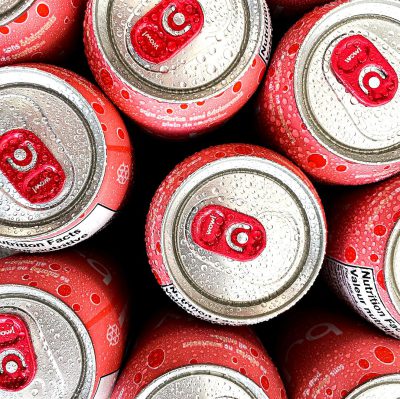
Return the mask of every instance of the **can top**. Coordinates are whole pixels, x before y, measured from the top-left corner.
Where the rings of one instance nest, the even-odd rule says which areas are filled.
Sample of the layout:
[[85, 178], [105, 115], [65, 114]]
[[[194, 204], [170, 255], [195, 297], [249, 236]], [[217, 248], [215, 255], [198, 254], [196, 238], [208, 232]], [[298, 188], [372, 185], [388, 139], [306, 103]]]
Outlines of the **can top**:
[[24, 12], [35, 0], [2, 0], [0, 4], [0, 26], [6, 25], [8, 23]]
[[367, 164], [376, 164], [396, 162], [400, 161], [400, 115], [398, 111], [400, 104], [400, 3], [395, 0], [356, 0], [340, 5], [321, 18], [309, 33], [300, 47], [298, 54], [294, 81], [296, 101], [304, 123], [322, 145], [341, 157], [349, 160]]
[[385, 281], [388, 292], [393, 303], [397, 311], [400, 312], [400, 221], [398, 221], [393, 229], [387, 245], [385, 259]]
[[255, 54], [260, 52], [265, 40], [271, 41], [269, 16], [264, 0], [176, 0], [150, 0], [145, 2], [140, 0], [95, 0], [93, 17], [94, 30], [102, 51], [110, 66], [124, 82], [145, 95], [172, 101], [188, 101], [212, 96], [224, 90], [242, 75], [254, 59]]
[[7, 372], [0, 374], [0, 399], [21, 399], [31, 397], [38, 399], [46, 399], [56, 397], [60, 399], [69, 399], [75, 397], [89, 399], [94, 388], [96, 370], [95, 355], [90, 337], [84, 325], [72, 310], [59, 300], [51, 295], [35, 288], [16, 285], [2, 285], [0, 289], [0, 315], [13, 315], [14, 319], [23, 321], [28, 329], [36, 361], [36, 371], [34, 375], [29, 367], [25, 367], [24, 375], [19, 376], [23, 382], [25, 378], [31, 378], [22, 389], [9, 384], [18, 370], [19, 362], [30, 365], [28, 357], [32, 354], [19, 344], [18, 340], [12, 340], [16, 334], [7, 334], [16, 332], [16, 322], [8, 329], [0, 328], [2, 340], [8, 339], [5, 347], [3, 341], [0, 350], [0, 358]]
[[66, 223], [79, 217], [89, 205], [99, 189], [105, 172], [106, 158], [106, 148], [104, 135], [99, 121], [92, 107], [76, 89], [61, 79], [51, 74], [34, 68], [24, 67], [5, 67], [0, 70], [0, 239], [18, 239], [38, 236], [61, 229]]
[[176, 399], [184, 397], [200, 397], [203, 399], [268, 399], [268, 396], [252, 380], [236, 371], [228, 368], [209, 364], [205, 365], [199, 364], [178, 368], [163, 375], [152, 382], [139, 393], [136, 399], [160, 399], [167, 398]]
[[326, 238], [323, 212], [317, 199], [302, 179], [285, 167], [263, 158], [248, 156], [236, 156], [217, 160], [205, 165], [187, 178], [174, 193], [163, 218], [161, 239], [163, 260], [175, 287], [185, 300], [218, 320], [235, 324], [249, 324], [266, 320], [282, 312], [293, 305], [309, 288], [318, 274], [323, 259]]
[[400, 374], [393, 374], [377, 378], [370, 381], [357, 388], [344, 399], [373, 399], [392, 398], [396, 398], [399, 396], [400, 388]]

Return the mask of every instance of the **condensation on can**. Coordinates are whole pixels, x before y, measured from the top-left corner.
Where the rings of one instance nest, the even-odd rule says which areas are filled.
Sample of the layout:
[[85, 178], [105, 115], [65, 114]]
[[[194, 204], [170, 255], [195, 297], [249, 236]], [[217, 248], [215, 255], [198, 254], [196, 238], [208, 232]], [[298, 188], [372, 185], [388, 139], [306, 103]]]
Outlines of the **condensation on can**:
[[319, 272], [325, 252], [326, 236], [324, 213], [315, 189], [301, 171], [281, 156], [261, 147], [239, 144], [229, 144], [204, 150], [185, 160], [164, 180], [153, 199], [147, 222], [147, 247], [149, 259], [156, 278], [167, 294], [189, 312], [198, 317], [217, 323], [238, 325], [255, 323], [272, 318], [295, 304], [310, 288]]
[[397, 176], [378, 184], [347, 193], [338, 198], [337, 203], [331, 205], [330, 217], [328, 219], [330, 227], [328, 248], [324, 269], [326, 279], [336, 292], [360, 314], [385, 332], [400, 339], [400, 281], [398, 268], [399, 264], [400, 222], [400, 204], [398, 196], [400, 188], [400, 178]]
[[221, 398], [244, 399], [286, 399], [286, 393], [277, 370], [259, 340], [249, 328], [228, 328], [205, 323], [175, 311], [166, 313], [152, 321], [151, 325], [144, 329], [136, 347], [118, 381], [112, 399], [145, 399], [149, 398], [160, 399], [167, 397], [175, 399], [197, 395], [203, 399]]
[[[85, 44], [89, 63], [97, 81], [114, 103], [138, 123], [149, 131], [170, 138], [181, 138], [195, 135], [220, 125], [240, 109], [255, 91], [264, 75], [271, 47], [271, 26], [268, 9], [264, 0], [251, 1], [227, 0], [216, 2], [209, 0], [180, 1], [175, 5], [170, 1], [143, 3], [137, 0], [129, 0], [128, 4], [120, 0], [99, 1], [91, 0], [89, 4], [86, 20]], [[159, 53], [164, 47], [173, 49], [173, 57], [147, 60], [143, 58], [143, 50], [146, 46], [132, 43], [132, 35], [143, 40], [148, 37], [147, 46], [154, 45]], [[190, 15], [184, 15], [189, 7], [199, 13], [198, 20], [188, 25]], [[185, 39], [185, 34], [173, 32], [169, 24], [177, 30], [179, 25], [182, 31], [189, 27], [187, 35], [194, 29], [193, 35]], [[158, 42], [159, 35], [169, 38], [170, 42]]]
[[79, 243], [103, 227], [112, 217], [121, 205], [132, 176], [132, 150], [124, 123], [113, 106], [94, 86], [71, 72], [50, 66], [33, 65], [6, 67], [0, 69], [0, 223], [0, 247], [22, 251], [39, 252], [64, 248]]
[[[60, 252], [54, 255], [16, 255], [0, 260], [1, 281], [0, 292], [0, 327], [2, 344], [0, 354], [5, 371], [0, 376], [0, 398], [11, 398], [19, 399], [30, 397], [41, 399], [55, 398], [64, 399], [76, 398], [83, 399], [108, 399], [115, 383], [125, 349], [127, 330], [127, 298], [120, 279], [112, 265], [88, 253], [68, 252]], [[32, 350], [36, 363], [36, 371], [28, 362], [24, 353], [19, 352], [18, 341], [6, 340], [7, 332], [14, 331], [16, 318], [26, 325], [32, 344]], [[25, 371], [30, 379], [26, 386], [21, 384], [26, 380], [17, 380], [11, 385], [15, 372], [12, 356], [18, 351], [22, 362], [27, 364]]]
[[309, 399], [371, 399], [396, 398], [400, 391], [400, 376], [399, 372], [400, 356], [398, 341], [381, 333], [361, 320], [356, 320], [342, 309], [328, 310], [326, 305], [303, 307], [282, 320], [279, 326], [281, 333], [275, 342], [277, 358], [277, 364], [280, 368], [289, 397]]
[[87, 0], [56, 0], [52, 1], [32, 0], [2, 0], [0, 6], [0, 66], [24, 62], [40, 61], [55, 62], [65, 59], [67, 54], [70, 54], [82, 33], [81, 25]]
[[319, 181], [330, 183], [352, 185], [371, 183], [390, 177], [400, 171], [400, 120], [396, 111], [400, 100], [398, 68], [400, 61], [399, 45], [400, 29], [400, 8], [398, 2], [390, 0], [355, 0], [348, 2], [334, 2], [315, 10], [304, 17], [289, 30], [280, 43], [273, 58], [259, 102], [259, 119], [261, 132], [304, 170]]

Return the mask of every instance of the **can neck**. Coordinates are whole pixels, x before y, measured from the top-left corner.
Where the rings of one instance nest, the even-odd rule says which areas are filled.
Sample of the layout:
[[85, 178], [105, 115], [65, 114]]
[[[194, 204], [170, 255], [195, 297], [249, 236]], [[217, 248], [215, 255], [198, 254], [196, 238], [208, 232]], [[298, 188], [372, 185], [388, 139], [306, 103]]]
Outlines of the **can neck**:
[[141, 391], [136, 399], [162, 399], [167, 397], [171, 399], [178, 399], [183, 397], [191, 398], [195, 391], [200, 398], [209, 399], [270, 399], [262, 390], [262, 389], [250, 379], [231, 369], [215, 365], [207, 364], [202, 365], [198, 364], [179, 368], [165, 374], [155, 380]]
[[396, 398], [399, 396], [400, 388], [400, 374], [392, 374], [375, 379], [368, 382], [362, 385], [349, 394], [345, 399], [383, 399]]

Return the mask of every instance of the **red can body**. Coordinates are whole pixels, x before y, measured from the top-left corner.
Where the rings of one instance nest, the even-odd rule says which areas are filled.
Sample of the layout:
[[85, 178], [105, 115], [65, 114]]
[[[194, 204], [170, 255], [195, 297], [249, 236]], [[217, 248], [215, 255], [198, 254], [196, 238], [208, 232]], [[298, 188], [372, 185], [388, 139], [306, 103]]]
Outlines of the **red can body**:
[[277, 346], [278, 364], [282, 370], [289, 397], [295, 399], [336, 399], [366, 397], [387, 398], [396, 396], [385, 395], [386, 391], [380, 391], [381, 395], [371, 396], [358, 396], [357, 388], [364, 392], [369, 390], [374, 383], [383, 385], [379, 389], [388, 389], [385, 385], [386, 381], [380, 382], [379, 378], [393, 378], [398, 381], [395, 386], [396, 390], [390, 393], [399, 393], [398, 374], [400, 363], [400, 354], [398, 341], [376, 331], [363, 322], [352, 319], [346, 314], [337, 313], [313, 307], [307, 310], [302, 309], [292, 313], [283, 323], [283, 333], [279, 338]]
[[[133, 399], [154, 380], [174, 370], [197, 365], [219, 366], [239, 372], [261, 388], [269, 399], [277, 399], [286, 398], [285, 391], [279, 375], [276, 369], [259, 340], [249, 328], [230, 329], [207, 324], [177, 312], [168, 313], [147, 329], [139, 340], [136, 348], [118, 381], [112, 399], [120, 398]], [[188, 390], [183, 390], [180, 397], [189, 397], [192, 391]]]
[[[355, 34], [363, 18], [363, 1], [356, 2], [338, 1], [322, 6], [307, 14], [286, 33], [273, 55], [266, 81], [259, 98], [259, 123], [261, 135], [294, 161], [307, 173], [320, 182], [347, 185], [357, 185], [375, 182], [389, 177], [399, 172], [398, 141], [395, 137], [398, 127], [397, 116], [392, 112], [396, 107], [398, 91], [398, 74], [396, 70], [397, 54], [395, 60], [386, 52], [384, 43], [385, 35], [374, 37], [370, 28], [360, 30], [361, 34]], [[373, 17], [382, 10], [377, 2], [371, 11], [367, 9], [366, 18], [386, 33], [386, 27], [382, 19]], [[396, 30], [400, 25], [400, 21], [395, 20]], [[392, 125], [386, 130], [385, 123]]]
[[48, 1], [37, 0], [31, 1], [19, 1], [19, 3], [27, 3], [15, 8], [6, 9], [4, 14], [0, 14], [0, 66], [23, 62], [40, 61], [57, 62], [66, 57], [78, 42], [82, 30], [81, 25], [86, 4], [86, 0]]
[[[95, 369], [95, 376], [90, 390], [91, 394], [81, 392], [78, 388], [74, 393], [77, 397], [103, 399], [109, 398], [120, 367], [125, 347], [128, 326], [127, 313], [127, 297], [116, 268], [108, 262], [85, 253], [75, 252], [61, 252], [53, 255], [28, 256], [16, 255], [0, 260], [1, 287], [15, 287], [22, 292], [26, 289], [30, 289], [40, 297], [41, 293], [49, 294], [54, 300], [56, 310], [63, 315], [63, 309], [56, 304], [64, 304], [79, 317], [84, 326], [84, 333], [89, 335], [95, 358], [89, 356], [85, 359], [83, 379], [88, 379]], [[58, 316], [48, 325], [42, 314], [36, 314], [34, 321], [43, 327], [43, 342], [39, 341], [35, 331], [31, 329], [30, 338], [35, 344], [30, 349], [33, 354], [38, 352], [45, 339], [49, 339], [48, 331], [57, 331], [56, 321]], [[18, 320], [28, 324], [28, 315], [18, 316], [12, 314], [19, 307], [14, 304], [15, 308], [11, 313], [11, 320], [5, 309], [1, 308], [0, 328], [3, 332], [3, 341], [7, 336], [7, 322], [13, 324], [12, 328], [15, 332]], [[30, 367], [30, 380], [22, 387], [18, 385], [12, 389], [18, 396], [21, 387], [35, 388], [35, 378], [43, 365], [38, 361], [35, 371], [33, 362], [26, 361]], [[48, 387], [55, 383], [51, 378], [55, 378], [54, 374], [48, 379], [44, 379], [43, 386]], [[19, 350], [18, 345], [11, 342], [3, 350]], [[54, 346], [51, 342], [47, 348], [49, 355], [57, 356], [57, 352], [52, 352]], [[65, 338], [61, 332], [57, 343], [61, 346]], [[5, 387], [0, 377], [0, 391], [14, 386]], [[67, 363], [77, 361], [66, 356], [63, 361]], [[63, 380], [68, 382], [69, 376], [63, 374]], [[62, 390], [59, 397], [64, 397]], [[4, 325], [1, 320], [6, 320]]]
[[[18, 118], [24, 119], [33, 111], [43, 123], [22, 128], [21, 122], [10, 117], [9, 129], [0, 137], [0, 170], [4, 178], [4, 184], [16, 193], [11, 195], [10, 210], [22, 201], [38, 224], [35, 228], [26, 226], [27, 219], [9, 220], [10, 225], [17, 221], [21, 229], [16, 235], [11, 232], [1, 233], [0, 247], [33, 252], [62, 249], [81, 242], [105, 226], [122, 205], [132, 178], [133, 166], [133, 151], [125, 125], [116, 109], [96, 87], [76, 74], [67, 70], [43, 64], [29, 64], [6, 67], [1, 70], [5, 79], [15, 79], [15, 90], [20, 90], [19, 78], [32, 80], [28, 102], [15, 91], [12, 101], [16, 104]], [[37, 91], [31, 89], [36, 86], [54, 107], [45, 108]], [[59, 121], [66, 117], [64, 126], [60, 126]], [[4, 107], [2, 112], [9, 113], [8, 108]], [[60, 208], [56, 213], [54, 203]], [[49, 216], [54, 218], [49, 226]], [[73, 202], [77, 205], [77, 209], [73, 210]], [[10, 97], [3, 96], [5, 102]], [[77, 155], [84, 150], [85, 155]]]
[[397, 248], [399, 240], [399, 233], [400, 203], [399, 199], [400, 185], [400, 178], [397, 176], [376, 185], [361, 189], [346, 194], [333, 202], [330, 211], [331, 216], [329, 220], [330, 226], [327, 255], [324, 272], [328, 281], [339, 295], [345, 299], [356, 311], [387, 333], [400, 339], [400, 315], [398, 307], [399, 302], [397, 293], [398, 281], [397, 273], [398, 263], [398, 255]]

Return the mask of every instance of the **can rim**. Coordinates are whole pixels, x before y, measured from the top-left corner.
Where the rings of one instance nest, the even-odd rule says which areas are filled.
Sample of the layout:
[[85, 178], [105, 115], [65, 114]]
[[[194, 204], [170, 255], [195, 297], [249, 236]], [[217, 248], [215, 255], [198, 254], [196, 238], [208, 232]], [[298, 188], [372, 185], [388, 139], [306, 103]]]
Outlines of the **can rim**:
[[[305, 80], [310, 60], [314, 54], [315, 50], [325, 37], [338, 27], [346, 23], [354, 17], [363, 18], [367, 15], [371, 17], [377, 15], [396, 22], [400, 25], [400, 20], [394, 18], [389, 11], [384, 16], [382, 4], [400, 10], [397, 0], [353, 0], [339, 5], [320, 18], [303, 40], [296, 59], [295, 70], [300, 72], [294, 74], [294, 86], [295, 100], [302, 120], [317, 142], [334, 154], [348, 161], [366, 165], [387, 165], [399, 162], [400, 160], [399, 152], [400, 148], [400, 142], [384, 149], [372, 150], [357, 150], [357, 149], [338, 142], [329, 135], [313, 116], [313, 114], [308, 105]], [[336, 15], [340, 13], [341, 19], [333, 21], [328, 21]], [[376, 160], [377, 156], [385, 159]]]
[[6, 240], [12, 242], [23, 240], [28, 242], [35, 241], [43, 236], [54, 235], [65, 229], [65, 220], [68, 220], [68, 224], [73, 224], [90, 206], [100, 190], [101, 186], [99, 182], [103, 181], [105, 175], [107, 159], [106, 146], [104, 134], [95, 112], [89, 103], [80, 92], [67, 82], [52, 73], [31, 67], [17, 65], [0, 68], [0, 89], [20, 84], [26, 86], [45, 91], [65, 102], [67, 106], [71, 108], [81, 120], [86, 129], [86, 133], [91, 144], [92, 159], [90, 168], [90, 172], [76, 197], [66, 208], [62, 208], [53, 215], [40, 220], [40, 227], [34, 235], [30, 228], [39, 226], [39, 222], [10, 222], [3, 219], [0, 223], [11, 232], [14, 226], [18, 226], [19, 230], [27, 232], [22, 235], [0, 234], [0, 240]]
[[[37, 288], [14, 284], [0, 285], [0, 299], [5, 298], [20, 298], [37, 301], [49, 307], [55, 312], [60, 314], [66, 322], [70, 325], [76, 336], [79, 342], [83, 358], [82, 365], [82, 372], [79, 384], [76, 388], [73, 398], [78, 398], [87, 399], [91, 397], [95, 387], [96, 363], [92, 361], [88, 361], [88, 359], [95, 359], [95, 354], [93, 344], [89, 334], [84, 324], [71, 308], [70, 308], [63, 302], [53, 295]], [[92, 369], [90, 374], [90, 367]]]
[[2, 13], [0, 13], [0, 26], [2, 26], [6, 25], [11, 22], [18, 17], [32, 5], [35, 0], [18, 0], [17, 3], [10, 7], [6, 9], [6, 11]]
[[[257, 41], [250, 55], [247, 56], [246, 63], [241, 66], [237, 72], [240, 58], [242, 57], [237, 56], [233, 66], [228, 69], [228, 72], [218, 78], [218, 86], [216, 89], [216, 82], [211, 82], [202, 89], [168, 89], [146, 82], [139, 74], [135, 74], [122, 59], [114, 45], [114, 42], [109, 29], [109, 23], [112, 3], [116, 0], [93, 0], [93, 11], [91, 17], [91, 23], [99, 52], [107, 66], [129, 89], [151, 99], [159, 101], [164, 101], [173, 104], [179, 104], [183, 102], [193, 102], [201, 100], [207, 100], [221, 94], [234, 84], [235, 81], [242, 78], [253, 62], [254, 59], [259, 52], [261, 48], [266, 36], [268, 36], [269, 43], [268, 47], [271, 48], [272, 25], [269, 10], [265, 0], [257, 0], [259, 18], [257, 26], [261, 26], [262, 29], [252, 32], [247, 32], [248, 38], [252, 34], [257, 35]], [[107, 24], [107, 29], [102, 29], [98, 24], [97, 20], [102, 21]], [[241, 0], [248, 7], [250, 0]], [[230, 74], [234, 75], [229, 79], [225, 78]], [[249, 50], [246, 46], [244, 52]], [[255, 24], [249, 24], [254, 28]]]
[[[385, 389], [390, 385], [394, 385], [397, 391], [400, 387], [400, 374], [396, 373], [383, 376], [369, 381], [353, 390], [345, 399], [373, 399], [369, 395], [373, 394], [375, 399], [379, 399], [386, 398], [388, 393]], [[372, 389], [375, 392], [371, 392]], [[363, 396], [367, 394], [369, 396]]]
[[[163, 264], [167, 270], [169, 277], [179, 294], [190, 304], [194, 303], [197, 309], [212, 320], [226, 324], [240, 325], [245, 324], [253, 324], [268, 320], [280, 314], [294, 305], [312, 286], [322, 266], [326, 245], [326, 232], [323, 212], [317, 199], [308, 186], [293, 172], [277, 163], [262, 158], [251, 156], [235, 156], [214, 161], [200, 168], [183, 181], [170, 199], [162, 220], [161, 235]], [[178, 258], [175, 252], [176, 248], [175, 241], [176, 225], [187, 198], [195, 189], [208, 180], [222, 174], [226, 171], [244, 171], [252, 173], [263, 174], [268, 177], [279, 180], [280, 184], [296, 184], [295, 189], [290, 189], [298, 198], [301, 193], [303, 198], [314, 211], [318, 226], [314, 228], [312, 234], [308, 231], [307, 253], [304, 257], [304, 265], [297, 271], [296, 276], [307, 271], [307, 278], [303, 279], [301, 287], [295, 287], [296, 279], [295, 277], [273, 297], [269, 297], [265, 300], [256, 300], [246, 304], [246, 308], [241, 304], [218, 302], [206, 296], [198, 289], [190, 284], [181, 268]], [[310, 230], [310, 216], [304, 211], [304, 222]], [[270, 304], [274, 300], [279, 301], [280, 298], [284, 298], [284, 303], [274, 307]], [[290, 296], [287, 292], [294, 287], [295, 292]], [[312, 252], [312, 245], [316, 243], [318, 247]], [[210, 174], [210, 164], [214, 169], [214, 173]], [[175, 248], [167, 252], [166, 248]]]
[[177, 368], [162, 375], [154, 380], [149, 384], [137, 395], [137, 399], [156, 399], [157, 391], [175, 380], [189, 376], [200, 375], [212, 375], [221, 377], [235, 384], [244, 390], [249, 395], [248, 399], [269, 399], [268, 395], [251, 379], [232, 369], [222, 366], [211, 364], [198, 364], [196, 365], [189, 365]]
[[398, 270], [396, 270], [396, 266], [398, 266], [400, 257], [400, 220], [399, 220], [392, 231], [389, 240], [387, 244], [386, 251], [384, 267], [385, 283], [388, 290], [389, 296], [396, 310], [396, 311], [400, 313], [400, 274]]

